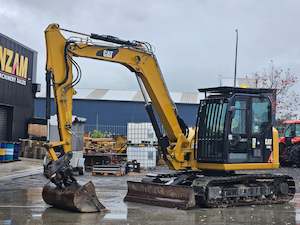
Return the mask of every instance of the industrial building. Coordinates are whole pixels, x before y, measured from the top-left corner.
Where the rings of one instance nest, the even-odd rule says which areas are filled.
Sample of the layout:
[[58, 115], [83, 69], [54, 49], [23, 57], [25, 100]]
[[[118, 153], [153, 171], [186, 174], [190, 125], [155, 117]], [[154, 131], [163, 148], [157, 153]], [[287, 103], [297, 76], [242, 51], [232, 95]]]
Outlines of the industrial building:
[[0, 33], [0, 141], [14, 141], [27, 136], [27, 122], [33, 117], [34, 109], [34, 99], [38, 86], [36, 83], [36, 72], [37, 52], [10, 38]]
[[[87, 120], [85, 127], [86, 131], [99, 130], [104, 130], [113, 133], [126, 134], [126, 127], [128, 122], [150, 122], [147, 114], [144, 108], [144, 101], [140, 91], [125, 91], [102, 89], [76, 89], [77, 94], [74, 96], [73, 115], [86, 118]], [[177, 107], [179, 114], [189, 126], [194, 126], [196, 121], [195, 120], [197, 113], [198, 105], [202, 95], [196, 92], [171, 92], [171, 96]], [[45, 117], [45, 92], [39, 92], [35, 101], [35, 117]], [[56, 111], [54, 101], [52, 98], [51, 107], [51, 115], [55, 115]]]

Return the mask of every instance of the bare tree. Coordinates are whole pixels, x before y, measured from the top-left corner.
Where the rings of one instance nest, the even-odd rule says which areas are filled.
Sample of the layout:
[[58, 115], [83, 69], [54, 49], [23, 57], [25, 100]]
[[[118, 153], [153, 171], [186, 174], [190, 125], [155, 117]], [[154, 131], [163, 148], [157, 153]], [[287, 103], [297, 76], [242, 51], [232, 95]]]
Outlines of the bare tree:
[[300, 100], [299, 94], [294, 91], [293, 89], [299, 78], [289, 69], [284, 69], [274, 66], [274, 62], [270, 60], [270, 65], [268, 69], [266, 69], [262, 72], [257, 72], [250, 77], [255, 80], [257, 88], [269, 88], [276, 89], [276, 118], [279, 120], [291, 119], [295, 119], [298, 115], [299, 106]]

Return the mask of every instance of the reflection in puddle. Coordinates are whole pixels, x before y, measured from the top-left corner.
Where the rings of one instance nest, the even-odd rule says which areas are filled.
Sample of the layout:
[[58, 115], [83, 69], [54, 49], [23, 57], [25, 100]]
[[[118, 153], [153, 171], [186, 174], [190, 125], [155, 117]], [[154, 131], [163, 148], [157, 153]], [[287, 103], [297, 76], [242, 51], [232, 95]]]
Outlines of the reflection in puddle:
[[42, 213], [32, 213], [32, 217], [35, 218], [41, 218], [42, 217]]
[[106, 213], [104, 217], [105, 220], [125, 220], [126, 222], [127, 218], [127, 207], [126, 209], [126, 213], [125, 211], [117, 212], [115, 211]]
[[30, 194], [26, 191], [9, 190], [0, 192], [0, 224], [7, 225], [63, 225], [70, 224], [75, 225], [80, 224], [91, 225], [102, 224], [106, 225], [117, 224], [159, 224], [170, 224], [174, 225], [185, 224], [231, 224], [235, 225], [246, 224], [266, 225], [273, 224], [285, 224], [294, 225], [300, 222], [300, 199], [297, 194], [292, 204], [265, 206], [241, 207], [219, 209], [196, 209], [187, 211], [150, 206], [132, 203], [124, 203], [121, 197], [114, 197], [114, 200], [110, 202], [109, 200], [111, 196], [103, 196], [104, 202], [107, 207], [111, 211], [104, 213], [74, 213], [48, 207], [41, 201], [40, 190], [36, 190], [29, 190]]
[[41, 197], [42, 188], [32, 188], [28, 190], [21, 189], [17, 189], [1, 190], [0, 195], [0, 206], [5, 206], [9, 205], [12, 207], [44, 207], [46, 206], [43, 201]]
[[9, 220], [5, 220], [1, 221], [0, 222], [3, 222], [3, 225], [11, 225], [12, 224], [10, 218]]
[[43, 225], [44, 224], [54, 224], [52, 225], [61, 224], [88, 224], [86, 225], [95, 224], [100, 224], [102, 219], [103, 219], [104, 214], [102, 213], [77, 213], [67, 212], [59, 209], [51, 208], [47, 208], [44, 212], [42, 216]]
[[294, 198], [293, 201], [295, 209], [295, 211], [296, 217], [295, 215], [296, 224], [300, 224], [300, 193], [296, 193]]
[[298, 207], [295, 211], [297, 212], [295, 212], [296, 216], [295, 221], [296, 219], [296, 224], [300, 224], [300, 210]]

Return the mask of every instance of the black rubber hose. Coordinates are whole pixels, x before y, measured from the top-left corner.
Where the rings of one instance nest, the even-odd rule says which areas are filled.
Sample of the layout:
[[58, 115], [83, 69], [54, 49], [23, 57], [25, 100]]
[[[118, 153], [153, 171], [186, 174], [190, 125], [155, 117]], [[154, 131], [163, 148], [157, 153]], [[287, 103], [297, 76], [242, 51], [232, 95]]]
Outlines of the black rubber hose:
[[74, 41], [67, 41], [64, 47], [64, 58], [66, 69], [65, 77], [64, 77], [63, 81], [62, 81], [58, 83], [56, 83], [60, 86], [67, 82], [67, 81], [69, 77], [69, 72], [68, 57], [68, 48], [71, 43], [74, 43]]

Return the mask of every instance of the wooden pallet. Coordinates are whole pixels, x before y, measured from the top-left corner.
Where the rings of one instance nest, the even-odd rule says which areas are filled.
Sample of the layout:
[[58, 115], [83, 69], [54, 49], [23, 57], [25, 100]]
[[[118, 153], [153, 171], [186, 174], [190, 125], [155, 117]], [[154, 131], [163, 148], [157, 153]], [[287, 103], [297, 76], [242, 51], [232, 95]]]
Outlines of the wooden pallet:
[[136, 147], [149, 147], [158, 146], [157, 142], [153, 142], [152, 144], [151, 142], [145, 143], [147, 142], [139, 143], [130, 143], [130, 142], [126, 145]]
[[125, 169], [123, 165], [95, 165], [94, 167], [93, 165], [92, 174], [94, 176], [98, 175], [107, 176], [121, 176], [125, 175]]
[[123, 172], [116, 172], [118, 173], [114, 172], [92, 172], [92, 176], [123, 176], [126, 174]]

